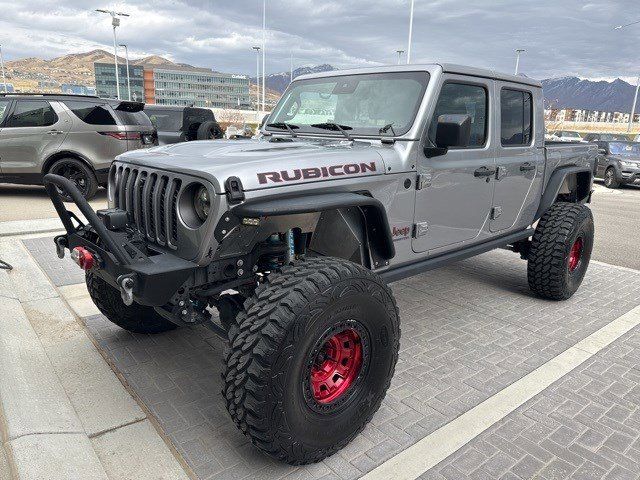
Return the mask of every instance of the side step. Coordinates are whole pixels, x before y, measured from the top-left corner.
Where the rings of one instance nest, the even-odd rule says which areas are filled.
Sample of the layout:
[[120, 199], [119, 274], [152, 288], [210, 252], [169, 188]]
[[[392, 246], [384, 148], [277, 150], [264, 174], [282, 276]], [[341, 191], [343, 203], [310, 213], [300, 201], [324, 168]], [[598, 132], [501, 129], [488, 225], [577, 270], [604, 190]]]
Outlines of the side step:
[[534, 229], [526, 229], [526, 230], [490, 240], [486, 242], [470, 246], [464, 249], [425, 259], [418, 262], [407, 265], [389, 269], [380, 273], [380, 276], [388, 283], [393, 282], [444, 266], [450, 263], [472, 257], [498, 248], [502, 248], [514, 243], [531, 237], [534, 233]]

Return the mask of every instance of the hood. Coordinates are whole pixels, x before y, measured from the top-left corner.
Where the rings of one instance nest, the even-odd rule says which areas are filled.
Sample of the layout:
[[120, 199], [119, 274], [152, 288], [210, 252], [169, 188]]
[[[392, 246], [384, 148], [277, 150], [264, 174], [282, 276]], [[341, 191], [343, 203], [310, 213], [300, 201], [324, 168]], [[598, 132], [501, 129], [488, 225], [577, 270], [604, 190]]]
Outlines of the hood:
[[248, 140], [213, 140], [188, 142], [129, 152], [118, 156], [116, 160], [147, 167], [187, 174], [207, 179], [214, 185], [217, 193], [224, 193], [224, 184], [228, 177], [238, 177], [241, 181], [245, 191], [289, 185], [368, 175], [380, 175], [385, 173], [385, 164], [377, 146], [368, 142], [350, 142], [333, 139], [296, 139], [292, 141], [271, 141], [265, 138]]

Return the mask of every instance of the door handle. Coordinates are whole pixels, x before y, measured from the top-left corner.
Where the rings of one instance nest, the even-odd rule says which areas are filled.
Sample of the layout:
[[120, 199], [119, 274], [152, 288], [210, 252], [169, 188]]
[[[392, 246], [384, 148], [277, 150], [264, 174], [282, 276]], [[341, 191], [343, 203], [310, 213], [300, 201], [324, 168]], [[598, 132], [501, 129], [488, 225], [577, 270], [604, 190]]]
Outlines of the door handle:
[[474, 177], [489, 177], [495, 174], [497, 169], [493, 168], [487, 168], [486, 166], [482, 166], [474, 171]]
[[520, 171], [522, 172], [535, 170], [537, 168], [536, 165], [534, 165], [528, 162], [526, 162], [520, 166]]

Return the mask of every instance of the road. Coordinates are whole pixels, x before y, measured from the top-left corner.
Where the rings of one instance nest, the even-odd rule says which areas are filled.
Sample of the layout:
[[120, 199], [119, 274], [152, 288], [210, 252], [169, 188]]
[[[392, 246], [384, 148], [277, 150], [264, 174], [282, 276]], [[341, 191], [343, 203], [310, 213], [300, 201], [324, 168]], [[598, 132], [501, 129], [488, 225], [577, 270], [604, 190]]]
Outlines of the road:
[[614, 190], [607, 189], [600, 184], [596, 184], [591, 206], [594, 216], [596, 233], [592, 258], [603, 262], [640, 270], [640, 186], [627, 186]]
[[[595, 217], [596, 235], [592, 258], [603, 262], [640, 270], [640, 187], [626, 186], [617, 190], [608, 190], [600, 184], [596, 184], [591, 207]], [[42, 187], [28, 187], [8, 185], [0, 185], [0, 221], [48, 218], [55, 216], [54, 208]], [[95, 209], [106, 208], [106, 190], [101, 189], [95, 199], [90, 202]]]

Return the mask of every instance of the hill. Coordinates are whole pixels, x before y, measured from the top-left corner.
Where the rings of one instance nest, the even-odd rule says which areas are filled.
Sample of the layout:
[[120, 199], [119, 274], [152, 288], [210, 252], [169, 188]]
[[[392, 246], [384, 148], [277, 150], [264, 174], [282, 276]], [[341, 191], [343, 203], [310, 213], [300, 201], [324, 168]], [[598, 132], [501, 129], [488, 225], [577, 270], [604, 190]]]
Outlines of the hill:
[[[84, 53], [70, 54], [48, 60], [32, 57], [6, 62], [5, 66], [7, 77], [7, 81], [16, 85], [24, 85], [27, 89], [34, 88], [46, 91], [48, 87], [55, 89], [62, 83], [81, 84], [91, 86], [95, 84], [93, 63], [98, 62], [113, 63], [113, 54], [101, 49], [97, 49]], [[131, 60], [131, 65], [175, 66], [176, 64], [170, 60], [159, 56], [150, 56], [141, 59]], [[118, 56], [118, 62], [124, 64], [126, 58]]]

